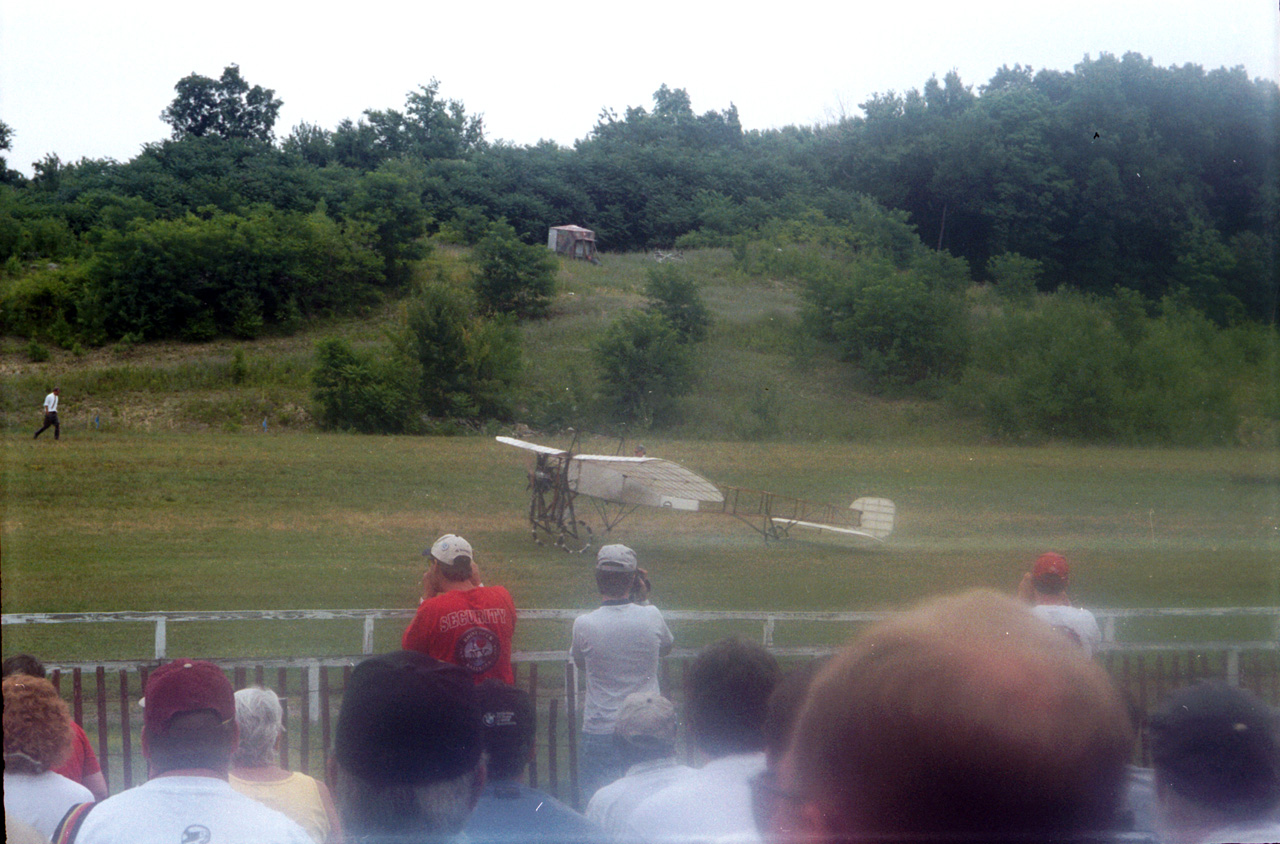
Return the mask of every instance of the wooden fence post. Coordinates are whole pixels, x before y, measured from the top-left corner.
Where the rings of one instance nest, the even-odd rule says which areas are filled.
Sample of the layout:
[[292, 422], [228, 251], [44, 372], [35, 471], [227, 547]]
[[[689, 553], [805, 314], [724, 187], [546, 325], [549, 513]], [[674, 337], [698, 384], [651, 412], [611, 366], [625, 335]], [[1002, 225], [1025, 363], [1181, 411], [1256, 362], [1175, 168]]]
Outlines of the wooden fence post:
[[549, 756], [548, 760], [549, 790], [552, 796], [559, 798], [558, 762], [557, 755], [557, 719], [559, 708], [559, 700], [554, 697], [549, 701], [548, 712], [548, 730]]
[[[530, 662], [528, 673], [528, 689], [532, 711], [535, 715], [535, 725], [538, 709], [537, 705], [538, 667], [537, 662]], [[538, 788], [538, 768], [536, 748], [536, 732], [535, 734], [535, 751], [531, 757], [528, 771], [530, 787]]]
[[75, 721], [83, 727], [83, 703], [82, 670], [79, 668], [74, 668], [72, 672], [73, 702], [73, 717]]
[[95, 695], [98, 738], [98, 758], [105, 774], [108, 769], [109, 744], [108, 739], [110, 732], [107, 713], [106, 667], [100, 665], [95, 668]]
[[577, 725], [576, 708], [577, 679], [576, 664], [570, 659], [566, 664], [566, 723], [565, 728], [568, 741], [569, 792], [568, 799], [564, 801], [576, 809], [582, 809], [579, 805], [579, 779], [576, 723]]
[[121, 668], [119, 673], [120, 677], [120, 693], [121, 735], [122, 780], [124, 789], [128, 789], [133, 786], [132, 765], [131, 728], [131, 719], [128, 674], [128, 669]]
[[327, 756], [330, 745], [330, 691], [328, 679], [328, 668], [323, 666], [320, 669], [319, 683], [320, 691], [320, 714], [322, 749], [323, 758], [319, 780], [325, 780], [327, 776]]
[[304, 670], [301, 685], [299, 710], [300, 714], [299, 747], [299, 769], [306, 774], [310, 774], [309, 764], [310, 760], [309, 745], [310, 741], [309, 728], [311, 717], [310, 705], [311, 701], [309, 668]]
[[[277, 691], [283, 710], [283, 721], [287, 726], [288, 722], [287, 671], [282, 667], [277, 670]], [[287, 728], [281, 735], [280, 745], [281, 767], [292, 770], [289, 764], [289, 732]]]

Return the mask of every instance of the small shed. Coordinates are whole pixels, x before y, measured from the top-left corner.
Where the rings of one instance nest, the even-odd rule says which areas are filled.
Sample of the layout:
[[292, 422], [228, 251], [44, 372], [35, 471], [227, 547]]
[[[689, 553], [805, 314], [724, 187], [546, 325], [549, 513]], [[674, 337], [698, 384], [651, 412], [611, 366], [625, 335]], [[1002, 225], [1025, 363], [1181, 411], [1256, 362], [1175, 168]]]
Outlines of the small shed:
[[598, 264], [594, 231], [575, 225], [564, 225], [549, 228], [548, 237], [548, 248], [558, 254], [577, 259], [585, 260]]

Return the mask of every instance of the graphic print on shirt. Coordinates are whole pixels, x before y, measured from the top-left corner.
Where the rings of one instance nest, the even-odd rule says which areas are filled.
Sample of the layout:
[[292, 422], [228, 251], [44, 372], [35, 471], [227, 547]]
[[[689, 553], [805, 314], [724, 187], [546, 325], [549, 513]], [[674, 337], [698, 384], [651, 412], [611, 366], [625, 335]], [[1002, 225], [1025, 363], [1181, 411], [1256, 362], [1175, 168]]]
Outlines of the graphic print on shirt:
[[194, 824], [187, 827], [183, 832], [181, 836], [180, 844], [209, 844], [212, 837], [210, 829], [202, 825]]
[[498, 661], [500, 650], [500, 643], [497, 635], [486, 628], [476, 627], [465, 631], [456, 641], [454, 656], [454, 663], [474, 674], [481, 674], [493, 668]]

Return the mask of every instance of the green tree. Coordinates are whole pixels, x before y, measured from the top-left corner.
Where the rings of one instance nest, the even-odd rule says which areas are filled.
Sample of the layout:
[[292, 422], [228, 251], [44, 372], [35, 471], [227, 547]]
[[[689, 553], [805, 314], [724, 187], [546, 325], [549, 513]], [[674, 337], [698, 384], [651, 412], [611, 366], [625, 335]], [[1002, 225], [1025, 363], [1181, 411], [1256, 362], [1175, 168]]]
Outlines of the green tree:
[[415, 368], [416, 392], [426, 413], [440, 418], [467, 418], [504, 416], [510, 413], [512, 393], [521, 372], [520, 340], [513, 320], [485, 320], [476, 314], [474, 304], [465, 291], [438, 283], [427, 284], [411, 298], [406, 308], [405, 328], [395, 340], [404, 358], [412, 361]]
[[633, 311], [624, 314], [610, 325], [593, 349], [600, 372], [601, 395], [609, 414], [615, 421], [631, 423], [646, 429], [661, 424], [670, 417], [679, 398], [689, 392], [693, 384], [693, 369], [690, 351], [667, 321], [656, 313]]
[[316, 404], [318, 424], [324, 429], [386, 434], [405, 433], [413, 428], [416, 413], [415, 396], [403, 362], [375, 353], [358, 353], [342, 338], [329, 338], [318, 342], [316, 349], [316, 364], [311, 374], [313, 399]]
[[1218, 331], [1205, 317], [1179, 299], [1165, 298], [1158, 318], [1149, 318], [1140, 296], [1127, 289], [1108, 302], [1067, 290], [1043, 297], [1031, 307], [1010, 309], [984, 322], [976, 333], [970, 363], [955, 394], [960, 403], [978, 410], [993, 435], [1013, 439], [1063, 438], [1088, 441], [1175, 444], [1221, 444], [1233, 441], [1240, 414], [1231, 395], [1231, 380], [1241, 377], [1244, 367], [1226, 366], [1217, 343]]
[[173, 139], [210, 136], [271, 141], [273, 137], [272, 130], [282, 102], [274, 96], [274, 90], [255, 85], [251, 87], [241, 76], [238, 65], [232, 64], [227, 66], [218, 80], [194, 73], [180, 80], [175, 86], [176, 97], [161, 114], [161, 119], [172, 127]]
[[682, 271], [672, 264], [664, 264], [649, 270], [644, 293], [649, 300], [647, 310], [661, 315], [673, 327], [682, 342], [700, 342], [706, 338], [712, 321], [710, 313], [698, 292], [696, 285]]
[[1005, 298], [1016, 301], [1028, 301], [1035, 295], [1042, 272], [1041, 262], [1014, 252], [992, 256], [987, 263], [987, 273], [996, 287], [996, 292]]
[[[22, 181], [22, 177], [20, 173], [7, 167], [7, 156], [0, 154], [0, 185], [16, 184]], [[0, 151], [6, 152], [10, 150], [13, 133], [12, 127], [0, 119]]]
[[504, 221], [490, 224], [487, 233], [472, 250], [470, 258], [474, 271], [474, 283], [482, 308], [489, 314], [511, 314], [518, 318], [540, 317], [547, 313], [553, 296], [558, 263], [544, 246], [521, 243], [513, 228]]
[[406, 155], [422, 161], [440, 158], [461, 158], [484, 147], [483, 119], [478, 115], [467, 115], [462, 101], [445, 99], [439, 95], [439, 81], [434, 79], [408, 95], [404, 112], [393, 109], [364, 111], [378, 154], [385, 158]]
[[812, 280], [806, 288], [805, 320], [819, 336], [832, 342], [843, 358], [859, 365], [873, 390], [949, 380], [962, 366], [967, 350], [967, 334], [962, 297], [941, 284], [927, 265], [904, 271], [898, 270], [887, 260], [875, 255], [857, 257], [840, 274]]
[[426, 178], [422, 165], [405, 159], [384, 161], [377, 169], [361, 177], [346, 207], [346, 216], [370, 225], [376, 234], [376, 248], [383, 258], [385, 276], [389, 285], [399, 287], [408, 281], [411, 263], [427, 255], [428, 245], [422, 240], [430, 221], [423, 207], [422, 199]]

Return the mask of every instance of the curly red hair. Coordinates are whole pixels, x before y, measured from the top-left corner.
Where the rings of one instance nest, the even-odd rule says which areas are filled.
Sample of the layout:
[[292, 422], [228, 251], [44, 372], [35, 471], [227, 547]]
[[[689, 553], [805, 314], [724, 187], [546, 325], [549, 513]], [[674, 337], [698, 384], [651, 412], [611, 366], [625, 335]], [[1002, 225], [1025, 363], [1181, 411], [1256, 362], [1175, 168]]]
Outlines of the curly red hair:
[[55, 768], [65, 760], [71, 748], [71, 720], [68, 707], [48, 680], [22, 674], [16, 674], [3, 678], [3, 754], [5, 769], [12, 772], [37, 774]]

